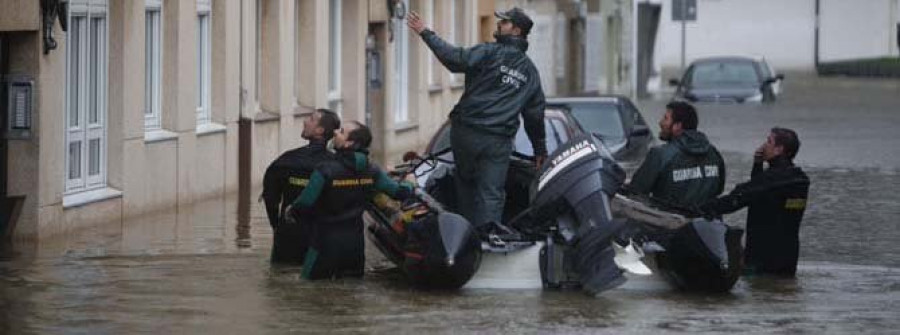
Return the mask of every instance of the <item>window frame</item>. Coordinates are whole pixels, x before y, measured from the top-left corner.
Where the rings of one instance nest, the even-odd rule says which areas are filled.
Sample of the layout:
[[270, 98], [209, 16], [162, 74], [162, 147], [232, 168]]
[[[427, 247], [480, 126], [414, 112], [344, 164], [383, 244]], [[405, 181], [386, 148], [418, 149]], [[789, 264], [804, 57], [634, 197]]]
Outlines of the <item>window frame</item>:
[[328, 42], [329, 61], [328, 90], [327, 94], [328, 108], [340, 115], [342, 110], [342, 43], [343, 41], [341, 19], [343, 4], [343, 0], [329, 0], [329, 44]]
[[[409, 29], [406, 28], [404, 20], [395, 18], [391, 18], [392, 24], [395, 24], [393, 45], [394, 51], [394, 90], [392, 97], [394, 108], [394, 124], [397, 125], [407, 124], [411, 122], [409, 110], [410, 100], [409, 88], [410, 70]], [[408, 7], [409, 5], [408, 0], [400, 0]]]
[[[109, 38], [107, 4], [105, 0], [72, 0], [67, 18], [71, 28], [66, 36], [65, 75], [65, 131], [64, 135], [65, 145], [63, 152], [65, 159], [65, 168], [63, 178], [65, 195], [87, 191], [105, 187], [107, 180], [107, 113]], [[77, 175], [73, 175], [73, 171], [77, 171]], [[72, 148], [78, 149], [73, 153]]]
[[198, 105], [196, 111], [197, 115], [196, 126], [199, 127], [212, 123], [211, 100], [211, 68], [212, 64], [211, 53], [211, 47], [212, 45], [211, 38], [212, 13], [210, 4], [211, 0], [197, 0], [197, 72], [197, 90], [196, 92]]
[[161, 92], [162, 82], [163, 23], [163, 10], [162, 1], [158, 0], [145, 0], [145, 63], [144, 114], [144, 128], [145, 132], [153, 131], [162, 129], [162, 96]]

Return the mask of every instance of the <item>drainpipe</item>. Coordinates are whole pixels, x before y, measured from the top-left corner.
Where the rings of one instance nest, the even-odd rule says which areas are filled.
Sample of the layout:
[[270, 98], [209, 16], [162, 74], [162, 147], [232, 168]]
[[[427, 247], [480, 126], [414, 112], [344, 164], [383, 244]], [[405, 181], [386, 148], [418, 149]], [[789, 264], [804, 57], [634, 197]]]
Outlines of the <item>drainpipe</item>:
[[639, 42], [638, 29], [638, 19], [639, 15], [638, 11], [639, 9], [638, 0], [632, 0], [632, 13], [631, 17], [632, 21], [632, 44], [631, 42], [632, 50], [632, 63], [630, 67], [632, 85], [631, 99], [636, 102], [638, 98], [638, 68], [639, 60], [638, 54], [639, 50], [638, 46]]
[[814, 65], [817, 72], [820, 64], [819, 53], [819, 45], [820, 43], [819, 38], [820, 16], [820, 0], [815, 0], [814, 13]]

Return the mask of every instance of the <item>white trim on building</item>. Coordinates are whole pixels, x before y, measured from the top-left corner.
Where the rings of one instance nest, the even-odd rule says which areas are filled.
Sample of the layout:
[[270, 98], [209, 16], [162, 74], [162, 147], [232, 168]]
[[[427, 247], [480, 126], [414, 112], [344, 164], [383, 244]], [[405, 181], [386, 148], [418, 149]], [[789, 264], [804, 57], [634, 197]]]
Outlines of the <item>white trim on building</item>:
[[[394, 124], [404, 124], [410, 122], [409, 111], [409, 86], [410, 72], [409, 65], [410, 61], [409, 40], [409, 31], [404, 21], [393, 17], [392, 20], [395, 28], [393, 45], [394, 49], [394, 92], [393, 96], [394, 116]], [[408, 7], [408, 0], [403, 0], [404, 4]]]
[[197, 20], [197, 94], [197, 127], [199, 130], [202, 126], [211, 122], [211, 101], [210, 97], [211, 85], [211, 35], [210, 31], [211, 25], [211, 21], [210, 0], [197, 0], [197, 9], [198, 13]]
[[161, 129], [162, 124], [161, 109], [161, 82], [162, 64], [161, 60], [162, 52], [162, 2], [159, 0], [145, 0], [145, 86], [144, 115], [144, 125], [145, 131], [152, 131]]
[[70, 194], [105, 187], [106, 183], [106, 138], [107, 70], [108, 59], [107, 44], [108, 38], [106, 0], [77, 0], [71, 2], [69, 14], [70, 30], [67, 34], [66, 75], [66, 107], [65, 159], [66, 163], [65, 182], [65, 193]]
[[341, 87], [342, 83], [342, 66], [341, 62], [342, 56], [341, 50], [343, 41], [341, 28], [342, 24], [341, 15], [342, 17], [342, 0], [329, 0], [329, 43], [328, 47], [329, 53], [329, 67], [328, 90], [327, 96], [328, 104], [328, 108], [340, 115], [342, 107], [342, 91]]

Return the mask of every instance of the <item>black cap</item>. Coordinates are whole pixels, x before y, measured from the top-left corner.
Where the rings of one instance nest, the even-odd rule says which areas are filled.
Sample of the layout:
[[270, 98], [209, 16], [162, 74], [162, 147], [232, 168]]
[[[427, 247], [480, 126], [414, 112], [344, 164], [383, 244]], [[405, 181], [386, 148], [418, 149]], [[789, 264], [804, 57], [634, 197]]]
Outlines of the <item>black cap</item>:
[[531, 29], [533, 26], [533, 22], [529, 16], [519, 7], [514, 7], [507, 11], [495, 11], [495, 16], [502, 20], [507, 20], [512, 21], [513, 25], [521, 29], [523, 36], [529, 34]]

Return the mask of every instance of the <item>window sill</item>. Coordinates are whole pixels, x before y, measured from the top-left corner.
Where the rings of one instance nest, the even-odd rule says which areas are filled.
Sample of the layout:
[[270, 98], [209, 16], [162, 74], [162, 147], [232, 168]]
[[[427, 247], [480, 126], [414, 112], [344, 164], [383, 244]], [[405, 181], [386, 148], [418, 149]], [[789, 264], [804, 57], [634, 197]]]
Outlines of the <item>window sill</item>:
[[462, 89], [465, 87], [465, 83], [463, 82], [454, 82], [450, 84], [450, 88], [453, 90], [457, 90]]
[[280, 119], [280, 114], [276, 112], [266, 111], [258, 111], [253, 117], [253, 121], [257, 123], [265, 122], [276, 121]]
[[396, 133], [400, 133], [409, 131], [414, 130], [418, 128], [418, 124], [414, 122], [410, 121], [406, 121], [395, 124], [394, 132]]
[[113, 188], [105, 187], [103, 188], [87, 191], [66, 195], [63, 198], [63, 208], [65, 209], [77, 207], [110, 199], [122, 197], [122, 192]]
[[296, 106], [295, 104], [293, 111], [293, 115], [296, 117], [305, 117], [312, 114], [316, 109], [315, 108], [303, 105], [297, 104]]
[[151, 143], [167, 141], [171, 140], [175, 140], [179, 137], [177, 133], [162, 129], [158, 129], [154, 130], [145, 131], [144, 138], [145, 143]]
[[430, 94], [439, 93], [443, 91], [443, 87], [439, 84], [430, 84], [428, 88], [428, 93]]
[[227, 131], [227, 126], [217, 123], [209, 122], [207, 123], [201, 124], [197, 126], [196, 132], [198, 136], [208, 135], [213, 134], [219, 133], [223, 133]]

